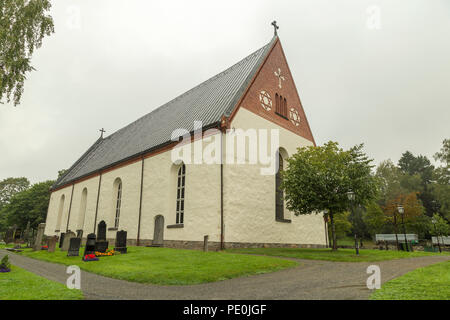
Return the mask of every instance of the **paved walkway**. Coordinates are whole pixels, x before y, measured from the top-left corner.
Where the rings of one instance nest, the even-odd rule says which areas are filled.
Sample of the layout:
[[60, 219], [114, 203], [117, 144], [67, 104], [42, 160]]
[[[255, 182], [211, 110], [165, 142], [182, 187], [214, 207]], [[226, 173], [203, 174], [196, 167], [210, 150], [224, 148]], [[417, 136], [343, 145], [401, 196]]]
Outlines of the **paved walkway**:
[[[165, 299], [196, 300], [200, 299], [211, 300], [217, 299], [226, 300], [240, 299], [244, 300], [301, 299], [336, 299], [340, 300], [361, 299], [368, 299], [371, 292], [366, 286], [367, 277], [366, 270], [369, 265], [380, 265], [382, 282], [383, 283], [418, 268], [437, 263], [450, 260], [450, 256], [433, 256], [376, 262], [356, 263], [303, 260], [296, 260], [301, 263], [297, 267], [271, 273], [238, 278], [217, 282], [197, 285], [183, 286], [162, 286], [141, 284], [108, 278], [91, 273], [82, 271], [81, 280], [81, 289], [87, 299], [148, 299], [152, 300]], [[66, 270], [67, 266], [37, 260], [11, 253], [0, 249], [0, 259], [5, 254], [9, 254], [11, 263], [48, 279], [65, 284], [68, 277]]]

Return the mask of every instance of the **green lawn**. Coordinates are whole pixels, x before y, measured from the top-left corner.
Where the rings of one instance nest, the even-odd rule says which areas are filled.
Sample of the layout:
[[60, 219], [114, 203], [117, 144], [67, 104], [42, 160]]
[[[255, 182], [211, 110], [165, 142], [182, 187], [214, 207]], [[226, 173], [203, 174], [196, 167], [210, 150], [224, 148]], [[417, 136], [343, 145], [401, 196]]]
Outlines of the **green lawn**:
[[[67, 257], [67, 252], [57, 251], [53, 253], [45, 251], [38, 251], [34, 252], [30, 249], [26, 249], [19, 254], [33, 258], [68, 265], [78, 265], [81, 269], [108, 277], [143, 283], [150, 283], [162, 285], [190, 285], [223, 280], [237, 277], [270, 272], [290, 267], [297, 266], [296, 262], [276, 258], [236, 254], [221, 252], [205, 252], [193, 250], [187, 250], [164, 248], [128, 247], [128, 253], [109, 257], [100, 257], [98, 262], [82, 262], [81, 257]], [[84, 251], [82, 247], [80, 254]]]
[[422, 268], [417, 269], [402, 276], [385, 283], [380, 290], [375, 291], [370, 298], [372, 300], [450, 300], [450, 261], [441, 263]]
[[83, 299], [83, 293], [79, 290], [73, 289], [69, 289], [64, 285], [57, 282], [51, 281], [15, 266], [12, 266], [10, 273], [0, 273], [0, 300], [76, 300]]
[[[313, 249], [291, 248], [250, 248], [246, 249], [231, 249], [226, 252], [238, 253], [253, 254], [271, 256], [284, 257], [304, 259], [348, 262], [367, 262], [387, 260], [416, 257], [439, 255], [439, 253], [419, 252], [418, 251], [412, 252], [397, 251], [391, 250], [387, 251], [383, 250], [361, 249], [359, 256], [357, 256], [354, 249], [340, 249], [336, 252], [334, 252], [330, 249]], [[442, 253], [446, 255], [450, 253]]]

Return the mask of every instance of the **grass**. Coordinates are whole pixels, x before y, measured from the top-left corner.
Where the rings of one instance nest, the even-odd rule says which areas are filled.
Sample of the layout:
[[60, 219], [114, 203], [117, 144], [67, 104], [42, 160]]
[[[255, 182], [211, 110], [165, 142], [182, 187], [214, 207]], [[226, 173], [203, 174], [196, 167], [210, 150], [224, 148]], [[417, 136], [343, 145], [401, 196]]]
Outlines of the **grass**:
[[79, 290], [73, 289], [69, 289], [64, 285], [57, 282], [51, 281], [15, 266], [12, 266], [10, 273], [0, 273], [0, 300], [78, 300], [83, 299], [83, 293]]
[[417, 269], [402, 276], [385, 283], [380, 290], [375, 291], [370, 297], [371, 300], [450, 300], [450, 261], [441, 263], [422, 268]]
[[252, 254], [281, 257], [296, 258], [301, 259], [322, 260], [342, 262], [368, 262], [407, 258], [428, 256], [439, 255], [439, 253], [421, 252], [416, 251], [414, 252], [396, 251], [392, 250], [388, 251], [383, 250], [361, 249], [359, 256], [357, 256], [354, 249], [338, 249], [338, 251], [334, 252], [330, 249], [314, 249], [292, 248], [249, 248], [247, 249], [231, 249], [226, 252]]
[[[296, 262], [277, 258], [245, 255], [220, 252], [208, 252], [163, 248], [128, 247], [128, 253], [109, 257], [100, 257], [98, 262], [82, 262], [81, 257], [67, 257], [67, 252], [62, 252], [57, 249], [53, 254], [43, 250], [34, 252], [29, 248], [18, 254], [37, 259], [67, 265], [78, 265], [81, 269], [108, 277], [142, 283], [149, 283], [161, 285], [190, 285], [217, 281], [244, 276], [270, 272], [296, 266]], [[79, 249], [81, 255], [83, 249]]]

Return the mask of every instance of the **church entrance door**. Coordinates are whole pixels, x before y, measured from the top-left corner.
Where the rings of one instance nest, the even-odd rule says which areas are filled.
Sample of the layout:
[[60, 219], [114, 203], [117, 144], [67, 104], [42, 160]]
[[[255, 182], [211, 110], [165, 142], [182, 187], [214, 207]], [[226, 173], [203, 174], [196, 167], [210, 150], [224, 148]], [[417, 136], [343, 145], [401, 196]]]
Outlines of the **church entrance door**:
[[163, 245], [164, 224], [164, 217], [161, 215], [159, 215], [155, 217], [155, 223], [154, 230], [153, 245]]

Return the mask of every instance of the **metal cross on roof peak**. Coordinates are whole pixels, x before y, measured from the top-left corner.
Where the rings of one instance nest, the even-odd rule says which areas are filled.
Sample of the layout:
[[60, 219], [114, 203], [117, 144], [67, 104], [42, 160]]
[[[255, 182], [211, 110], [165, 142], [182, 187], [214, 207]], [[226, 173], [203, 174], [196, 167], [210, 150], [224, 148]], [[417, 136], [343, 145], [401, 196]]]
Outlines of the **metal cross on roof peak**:
[[270, 24], [274, 27], [274, 36], [277, 36], [277, 31], [279, 28], [279, 26], [278, 26], [276, 21], [274, 21]]
[[103, 138], [103, 134], [107, 131], [104, 130], [104, 128], [102, 128], [99, 130], [101, 133], [101, 138]]

